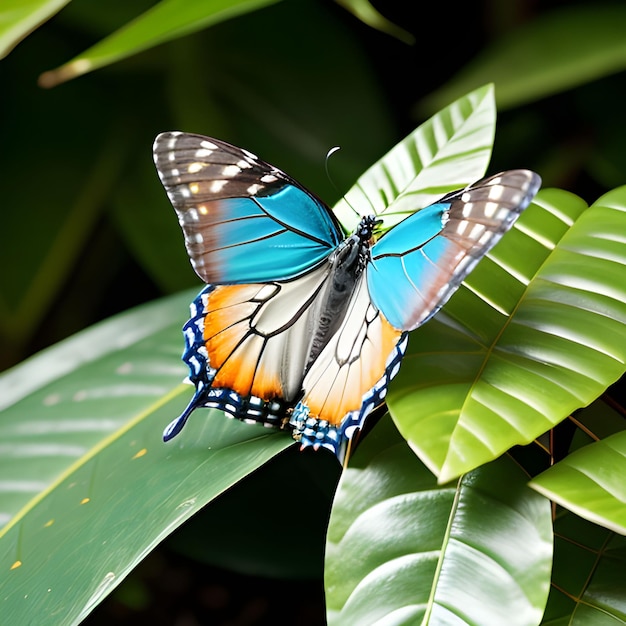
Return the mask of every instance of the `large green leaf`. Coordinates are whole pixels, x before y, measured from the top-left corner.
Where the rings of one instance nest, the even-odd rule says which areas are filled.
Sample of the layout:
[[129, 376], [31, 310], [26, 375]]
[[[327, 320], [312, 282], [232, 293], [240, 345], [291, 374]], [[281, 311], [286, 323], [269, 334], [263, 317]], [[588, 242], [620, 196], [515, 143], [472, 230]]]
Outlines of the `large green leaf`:
[[200, 412], [171, 446], [161, 443], [162, 428], [182, 409], [192, 390], [179, 383], [185, 369], [180, 363], [180, 326], [189, 294], [185, 294], [118, 316], [30, 360], [2, 377], [2, 398], [9, 404], [0, 415], [0, 434], [3, 445], [0, 481], [3, 521], [8, 522], [0, 534], [3, 618], [16, 623], [78, 623], [154, 546], [208, 502], [292, 443], [287, 435], [225, 419], [220, 412]]
[[566, 508], [589, 520], [622, 534], [626, 534], [626, 453], [626, 432], [621, 432], [576, 451], [532, 480], [530, 485], [542, 494]]
[[355, 454], [340, 481], [328, 529], [325, 582], [329, 625], [425, 624], [537, 625], [541, 619], [548, 594], [552, 552], [551, 503], [526, 487], [527, 476], [509, 459], [504, 458], [469, 474], [451, 485], [438, 486], [430, 471], [418, 461], [387, 420], [380, 423]]
[[626, 624], [626, 538], [595, 525], [568, 512], [560, 511], [555, 521], [555, 552], [552, 576], [552, 586], [542, 625], [547, 626], [616, 626]]
[[40, 85], [48, 87], [53, 86], [127, 57], [154, 46], [197, 31], [219, 22], [273, 3], [279, 0], [198, 0], [192, 3], [185, 0], [162, 0], [158, 4], [117, 31], [59, 68], [44, 73], [40, 78]]
[[8, 55], [15, 46], [31, 32], [66, 5], [71, 0], [3, 0], [0, 10], [0, 59]]
[[485, 85], [455, 101], [421, 125], [361, 176], [357, 182], [333, 208], [347, 232], [352, 232], [357, 225], [361, 215], [385, 215], [385, 229], [390, 228], [408, 215], [429, 204], [451, 190], [462, 188], [483, 176], [488, 164], [494, 139], [496, 115], [492, 85]]
[[496, 457], [515, 444], [528, 443], [576, 409], [587, 404], [624, 373], [626, 357], [626, 296], [624, 279], [626, 249], [621, 233], [626, 229], [626, 186], [607, 194], [586, 211], [581, 200], [562, 191], [544, 191], [520, 219], [516, 226], [477, 268], [445, 308], [445, 313], [415, 333], [399, 379], [393, 383], [388, 405], [400, 429], [423, 460], [444, 482]]
[[514, 32], [504, 32], [454, 77], [422, 102], [419, 107], [422, 112], [433, 112], [454, 98], [487, 82], [495, 82], [498, 109], [520, 105], [585, 83], [626, 68], [626, 40], [623, 35], [626, 29], [626, 7], [616, 4], [604, 6], [596, 5], [565, 7], [531, 20]]

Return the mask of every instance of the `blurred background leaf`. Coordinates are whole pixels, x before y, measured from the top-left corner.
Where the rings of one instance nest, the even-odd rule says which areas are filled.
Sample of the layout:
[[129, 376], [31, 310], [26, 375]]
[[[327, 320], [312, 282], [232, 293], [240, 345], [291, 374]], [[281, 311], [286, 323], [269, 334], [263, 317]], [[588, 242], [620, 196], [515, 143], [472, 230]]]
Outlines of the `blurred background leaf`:
[[488, 80], [497, 83], [497, 107], [501, 109], [517, 106], [552, 95], [606, 75], [626, 70], [626, 42], [622, 34], [626, 28], [626, 6], [597, 3], [592, 6], [569, 6], [548, 12], [505, 37], [498, 38], [482, 51], [442, 88], [435, 91], [421, 102], [420, 106], [434, 112], [449, 102]]
[[6, 0], [0, 8], [0, 58], [4, 57], [24, 38], [55, 13], [65, 6], [71, 0]]

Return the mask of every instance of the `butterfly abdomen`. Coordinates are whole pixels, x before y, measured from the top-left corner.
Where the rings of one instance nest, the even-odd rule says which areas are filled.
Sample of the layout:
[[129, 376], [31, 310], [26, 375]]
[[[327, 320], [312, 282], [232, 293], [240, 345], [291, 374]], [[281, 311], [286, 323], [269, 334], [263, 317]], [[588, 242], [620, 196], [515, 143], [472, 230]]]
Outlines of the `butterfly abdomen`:
[[366, 244], [356, 236], [352, 236], [329, 258], [330, 268], [324, 291], [316, 303], [315, 307], [318, 312], [312, 334], [311, 344], [305, 372], [316, 359], [343, 322], [357, 282], [363, 271], [365, 264], [363, 260], [365, 254]]

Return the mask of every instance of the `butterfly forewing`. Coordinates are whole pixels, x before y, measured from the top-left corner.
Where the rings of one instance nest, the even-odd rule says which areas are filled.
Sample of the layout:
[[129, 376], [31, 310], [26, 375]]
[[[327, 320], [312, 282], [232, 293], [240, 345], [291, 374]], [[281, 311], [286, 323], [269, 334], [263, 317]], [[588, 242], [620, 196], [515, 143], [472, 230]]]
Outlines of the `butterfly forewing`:
[[287, 278], [302, 274], [323, 261], [335, 248], [343, 237], [338, 223], [328, 208], [284, 173], [261, 160], [251, 153], [216, 139], [178, 132], [159, 134], [154, 143], [154, 159], [158, 173], [177, 214], [184, 233], [187, 250], [196, 273], [207, 283], [242, 283]]
[[[441, 308], [479, 261], [499, 240], [530, 202], [540, 186], [540, 177], [528, 170], [511, 170], [484, 179], [462, 190], [449, 194], [436, 203], [408, 217], [382, 237], [372, 248], [372, 261], [367, 270], [368, 285], [373, 302], [384, 314], [394, 327], [409, 330], [415, 329], [429, 319]], [[389, 276], [393, 276], [393, 288], [389, 286]]]

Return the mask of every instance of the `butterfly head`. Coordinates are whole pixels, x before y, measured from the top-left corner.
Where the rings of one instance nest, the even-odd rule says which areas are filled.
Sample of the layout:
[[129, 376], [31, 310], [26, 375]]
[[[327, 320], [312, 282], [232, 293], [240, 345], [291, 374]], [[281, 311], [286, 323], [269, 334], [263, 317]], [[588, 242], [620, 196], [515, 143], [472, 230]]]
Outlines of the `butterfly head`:
[[367, 215], [362, 218], [354, 233], [362, 243], [372, 245], [373, 245], [373, 236], [375, 231], [383, 222], [383, 220], [373, 215]]

